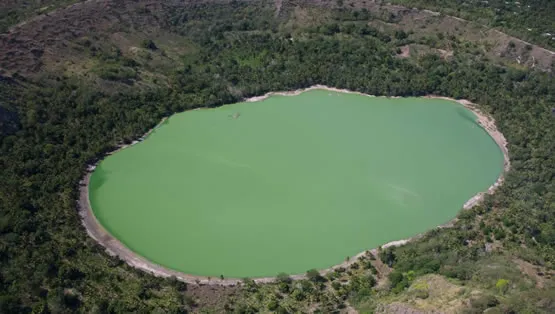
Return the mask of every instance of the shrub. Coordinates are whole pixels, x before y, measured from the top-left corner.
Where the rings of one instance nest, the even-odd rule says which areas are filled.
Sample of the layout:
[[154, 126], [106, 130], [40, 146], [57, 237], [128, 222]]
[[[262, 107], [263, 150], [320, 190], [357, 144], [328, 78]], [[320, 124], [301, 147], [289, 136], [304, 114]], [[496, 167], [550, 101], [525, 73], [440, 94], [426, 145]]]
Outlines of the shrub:
[[295, 289], [292, 293], [291, 295], [294, 299], [298, 301], [302, 301], [305, 297], [304, 293], [301, 291], [297, 289]]
[[411, 282], [415, 279], [416, 275], [414, 271], [411, 270], [406, 273], [406, 277], [409, 282]]
[[137, 77], [136, 71], [131, 68], [127, 67], [120, 66], [115, 64], [111, 65], [107, 65], [97, 70], [99, 77], [103, 79], [113, 81], [126, 80], [133, 79]]
[[292, 280], [288, 274], [284, 273], [279, 273], [276, 278], [279, 283], [284, 283], [288, 284], [292, 282]]
[[407, 38], [409, 36], [402, 30], [399, 30], [395, 31], [395, 38], [399, 40], [402, 40]]
[[397, 293], [401, 292], [402, 291], [410, 285], [408, 284], [410, 284], [408, 279], [404, 274], [397, 270], [394, 270], [394, 271], [390, 273], [388, 277], [390, 281], [391, 285], [392, 292]]
[[279, 304], [276, 298], [271, 298], [267, 305], [268, 310], [273, 311], [274, 311], [278, 308]]
[[421, 282], [416, 284], [411, 287], [412, 291], [412, 293], [416, 298], [425, 299], [429, 297], [429, 287], [427, 283], [425, 282]]
[[428, 290], [418, 289], [414, 291], [415, 298], [426, 299], [429, 297], [429, 293]]
[[396, 260], [396, 256], [394, 252], [393, 253], [393, 248], [387, 248], [384, 250], [380, 251], [379, 256], [379, 257], [382, 262], [390, 267], [394, 264]]
[[278, 285], [278, 290], [283, 293], [289, 293], [290, 289], [290, 287], [287, 283], [281, 282]]
[[494, 296], [488, 295], [484, 295], [474, 298], [473, 297], [470, 301], [471, 307], [478, 310], [483, 311], [489, 308], [497, 306], [500, 302]]
[[463, 210], [459, 213], [458, 218], [462, 220], [466, 220], [470, 221], [476, 217], [477, 213], [476, 211], [472, 209], [467, 209], [469, 210]]
[[501, 228], [496, 228], [493, 233], [496, 240], [501, 240], [505, 238], [506, 236], [506, 235], [505, 231]]
[[396, 270], [395, 270], [389, 274], [388, 277], [392, 286], [395, 286], [399, 283], [404, 279], [404, 277], [402, 273]]
[[158, 49], [154, 42], [153, 41], [149, 39], [145, 39], [142, 43], [143, 48], [149, 49], [152, 50], [156, 50]]
[[306, 275], [309, 280], [313, 282], [317, 282], [322, 280], [323, 278], [320, 274], [316, 269], [312, 269], [308, 271], [307, 271]]
[[509, 286], [509, 281], [505, 279], [499, 279], [496, 284], [496, 288], [499, 292], [503, 294], [508, 290]]

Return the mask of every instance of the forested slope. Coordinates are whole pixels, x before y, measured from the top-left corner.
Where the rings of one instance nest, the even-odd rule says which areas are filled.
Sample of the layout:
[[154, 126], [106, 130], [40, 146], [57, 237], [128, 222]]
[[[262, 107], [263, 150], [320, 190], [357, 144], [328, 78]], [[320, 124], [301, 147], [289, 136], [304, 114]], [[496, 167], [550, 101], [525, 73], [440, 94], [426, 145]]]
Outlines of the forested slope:
[[[528, 68], [510, 63], [492, 62], [486, 47], [467, 39], [438, 37], [432, 46], [426, 36], [372, 26], [380, 20], [363, 8], [304, 3], [283, 3], [278, 9], [274, 2], [256, 1], [247, 2], [119, 1], [89, 1], [20, 27], [17, 32], [3, 35], [0, 48], [4, 55], [13, 52], [1, 68], [0, 105], [0, 312], [177, 312], [201, 310], [249, 312], [266, 311], [290, 312], [316, 310], [327, 312], [344, 310], [348, 303], [361, 310], [440, 307], [449, 304], [444, 312], [460, 311], [481, 312], [488, 307], [507, 312], [554, 312], [555, 214], [555, 114], [555, 80], [549, 69]], [[323, 278], [309, 271], [309, 279], [294, 283], [282, 274], [277, 284], [257, 285], [247, 280], [241, 287], [217, 288], [185, 284], [155, 277], [133, 269], [108, 254], [85, 234], [77, 212], [78, 186], [87, 166], [118, 145], [140, 136], [164, 117], [190, 108], [218, 106], [270, 91], [301, 88], [321, 84], [378, 95], [395, 96], [441, 95], [472, 100], [494, 117], [508, 141], [512, 167], [502, 188], [477, 208], [463, 212], [452, 228], [431, 231], [421, 239], [402, 247], [379, 251], [379, 260], [369, 255], [349, 269], [341, 270]], [[409, 44], [418, 45], [423, 53], [403, 55], [401, 49]], [[437, 293], [431, 281], [451, 287]], [[440, 51], [447, 47], [454, 53], [447, 55]], [[28, 54], [34, 48], [43, 52]]]
[[390, 2], [403, 5], [409, 7], [416, 7], [424, 9], [429, 9], [451, 15], [478, 22], [488, 26], [500, 29], [512, 35], [532, 42], [543, 46], [547, 48], [555, 48], [555, 21], [552, 16], [555, 16], [555, 2], [548, 0], [526, 0], [516, 1], [494, 0], [485, 1], [479, 0], [468, 0], [464, 1], [454, 0], [394, 0]]

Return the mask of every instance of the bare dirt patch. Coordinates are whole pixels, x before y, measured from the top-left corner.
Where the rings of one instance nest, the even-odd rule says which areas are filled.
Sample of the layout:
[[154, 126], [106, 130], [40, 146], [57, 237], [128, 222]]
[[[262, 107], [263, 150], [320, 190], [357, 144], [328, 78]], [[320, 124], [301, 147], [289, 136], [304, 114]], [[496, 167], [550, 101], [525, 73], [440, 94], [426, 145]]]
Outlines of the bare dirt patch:
[[231, 298], [240, 294], [240, 286], [201, 285], [195, 285], [197, 284], [187, 286], [187, 295], [194, 301], [193, 312], [198, 312], [205, 313], [209, 312], [216, 313], [222, 313], [226, 312], [225, 303]]
[[400, 49], [401, 53], [397, 55], [399, 56], [397, 57], [406, 58], [410, 57], [410, 46], [408, 45], [407, 45], [400, 47]]
[[537, 266], [523, 260], [519, 259], [515, 259], [514, 262], [518, 267], [522, 273], [528, 276], [531, 280], [535, 281], [536, 287], [542, 289], [546, 287], [546, 283], [550, 280], [552, 276], [555, 276], [555, 272], [549, 270], [543, 267]]
[[426, 275], [415, 280], [406, 292], [389, 304], [380, 304], [378, 313], [457, 313], [466, 307], [466, 300], [463, 296], [465, 288], [452, 283], [440, 275]]

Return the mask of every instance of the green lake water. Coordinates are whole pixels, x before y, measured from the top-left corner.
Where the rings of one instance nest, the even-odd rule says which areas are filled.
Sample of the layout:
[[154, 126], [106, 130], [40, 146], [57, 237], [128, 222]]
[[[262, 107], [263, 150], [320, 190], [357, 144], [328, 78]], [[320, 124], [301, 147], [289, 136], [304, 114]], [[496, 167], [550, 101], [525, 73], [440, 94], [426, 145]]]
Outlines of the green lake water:
[[103, 226], [130, 249], [156, 263], [186, 273], [205, 276], [248, 277], [274, 276], [280, 272], [295, 274], [314, 268], [323, 269], [342, 262], [347, 257], [388, 242], [413, 236], [453, 219], [469, 198], [493, 184], [502, 171], [503, 157], [499, 147], [476, 122], [474, 114], [455, 102], [437, 99], [409, 98], [388, 99], [317, 90], [294, 96], [273, 96], [261, 102], [233, 104], [214, 109], [195, 110], [174, 115], [142, 142], [108, 157], [98, 165], [91, 178], [90, 199], [94, 213]]

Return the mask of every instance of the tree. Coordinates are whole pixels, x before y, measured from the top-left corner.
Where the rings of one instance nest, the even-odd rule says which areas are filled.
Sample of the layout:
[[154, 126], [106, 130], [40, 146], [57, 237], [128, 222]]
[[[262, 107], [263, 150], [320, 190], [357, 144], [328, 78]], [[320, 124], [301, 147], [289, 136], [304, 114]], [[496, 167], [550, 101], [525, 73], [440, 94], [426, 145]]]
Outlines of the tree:
[[274, 311], [278, 308], [279, 304], [278, 300], [273, 294], [270, 298], [269, 302], [268, 300], [267, 309], [270, 311]]
[[288, 274], [284, 273], [279, 273], [276, 278], [278, 283], [284, 283], [288, 284], [292, 282], [292, 280], [290, 276]]
[[306, 272], [307, 279], [308, 279], [313, 282], [317, 282], [322, 280], [323, 278], [320, 274], [316, 269], [311, 269]]
[[143, 48], [145, 48], [151, 50], [156, 50], [158, 49], [155, 43], [150, 39], [145, 39], [142, 44]]
[[402, 40], [407, 38], [408, 37], [407, 33], [401, 30], [397, 30], [396, 32], [395, 30], [395, 35], [394, 35], [397, 40]]

